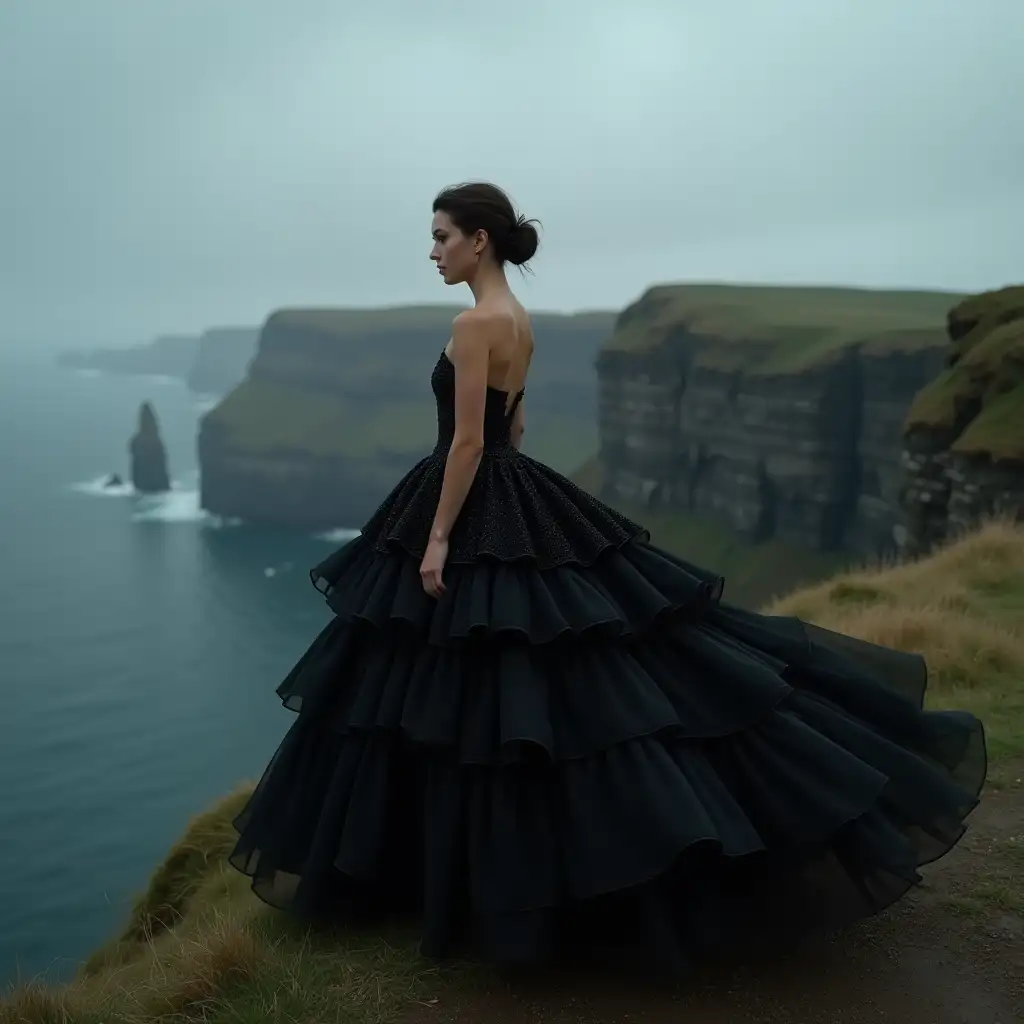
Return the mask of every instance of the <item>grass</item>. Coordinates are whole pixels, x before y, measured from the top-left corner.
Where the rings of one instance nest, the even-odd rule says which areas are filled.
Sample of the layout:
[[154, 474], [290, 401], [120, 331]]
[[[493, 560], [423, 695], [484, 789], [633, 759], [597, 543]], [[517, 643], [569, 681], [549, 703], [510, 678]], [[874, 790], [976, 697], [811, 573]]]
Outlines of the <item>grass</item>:
[[852, 571], [800, 591], [772, 604], [771, 612], [797, 615], [828, 628], [903, 650], [926, 654], [930, 670], [930, 695], [933, 706], [968, 709], [985, 721], [996, 786], [1006, 782], [999, 767], [1024, 755], [1024, 527], [996, 522], [923, 560], [887, 568]]
[[967, 455], [986, 456], [996, 461], [1007, 460], [1024, 461], [1024, 286], [971, 297], [949, 312], [949, 327], [954, 344], [952, 365], [916, 396], [907, 417], [907, 429], [939, 430], [951, 438], [953, 451]]
[[[392, 1024], [444, 984], [462, 985], [477, 975], [467, 966], [434, 967], [417, 958], [414, 937], [406, 933], [368, 936], [314, 932], [264, 908], [249, 892], [247, 880], [224, 865], [234, 837], [229, 824], [247, 794], [242, 789], [196, 819], [153, 876], [148, 891], [136, 902], [122, 935], [92, 956], [77, 979], [60, 989], [25, 983], [0, 1000], [0, 1024], [256, 1024], [260, 1022]], [[932, 674], [928, 695], [930, 706], [964, 708], [984, 718], [989, 734], [993, 786], [1012, 784], [1008, 773], [1024, 759], [1024, 527], [995, 522], [915, 563], [845, 572], [772, 603], [769, 612], [798, 615], [829, 628], [927, 656]], [[1024, 836], [1008, 835], [995, 838], [984, 875], [947, 897], [950, 912], [963, 916], [1024, 915]]]
[[949, 308], [960, 296], [945, 292], [879, 291], [852, 288], [780, 287], [701, 284], [697, 285], [665, 285], [652, 288], [622, 314], [607, 348], [635, 352], [651, 351], [681, 332], [707, 342], [697, 354], [697, 364], [758, 374], [797, 374], [831, 359], [852, 345], [861, 345], [866, 352], [879, 355], [940, 346], [946, 341], [944, 326]]

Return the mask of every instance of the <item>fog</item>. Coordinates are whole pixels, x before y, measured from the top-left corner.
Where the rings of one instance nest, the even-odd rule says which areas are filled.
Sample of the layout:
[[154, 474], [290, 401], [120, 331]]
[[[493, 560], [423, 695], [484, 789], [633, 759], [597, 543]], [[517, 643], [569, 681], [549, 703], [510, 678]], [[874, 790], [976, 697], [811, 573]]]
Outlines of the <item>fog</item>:
[[364, 305], [465, 300], [442, 285], [427, 262], [431, 198], [446, 183], [481, 177], [500, 183], [545, 230], [534, 275], [515, 281], [533, 308], [620, 307], [657, 281], [708, 279], [976, 289], [1024, 277], [1024, 5], [1017, 0], [622, 0], [531, 0], [509, 5], [391, 0], [360, 9], [325, 0], [88, 0], [11, 1], [0, 6], [0, 301], [3, 347], [121, 343], [218, 324], [257, 323], [275, 306], [300, 303]]

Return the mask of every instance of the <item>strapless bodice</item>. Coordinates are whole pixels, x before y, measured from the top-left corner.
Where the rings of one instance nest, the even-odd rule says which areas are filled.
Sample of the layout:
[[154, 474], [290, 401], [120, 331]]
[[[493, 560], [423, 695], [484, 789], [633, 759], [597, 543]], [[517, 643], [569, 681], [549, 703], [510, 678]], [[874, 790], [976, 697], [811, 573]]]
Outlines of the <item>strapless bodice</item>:
[[[510, 401], [508, 392], [488, 386], [486, 397], [484, 420], [484, 453], [515, 452], [511, 442], [511, 426], [515, 411], [525, 392], [521, 390]], [[437, 405], [437, 439], [435, 451], [447, 450], [452, 443], [455, 429], [455, 367], [443, 350], [431, 375], [431, 385]]]

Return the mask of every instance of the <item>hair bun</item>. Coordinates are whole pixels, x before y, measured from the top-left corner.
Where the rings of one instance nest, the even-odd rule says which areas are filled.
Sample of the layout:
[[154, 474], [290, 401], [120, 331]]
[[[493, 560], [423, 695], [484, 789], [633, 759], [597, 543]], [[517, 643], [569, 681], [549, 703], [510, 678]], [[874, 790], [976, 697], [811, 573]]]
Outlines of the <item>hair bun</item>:
[[539, 245], [539, 236], [535, 226], [535, 222], [519, 215], [501, 247], [503, 258], [514, 265], [522, 265], [528, 262], [535, 254]]

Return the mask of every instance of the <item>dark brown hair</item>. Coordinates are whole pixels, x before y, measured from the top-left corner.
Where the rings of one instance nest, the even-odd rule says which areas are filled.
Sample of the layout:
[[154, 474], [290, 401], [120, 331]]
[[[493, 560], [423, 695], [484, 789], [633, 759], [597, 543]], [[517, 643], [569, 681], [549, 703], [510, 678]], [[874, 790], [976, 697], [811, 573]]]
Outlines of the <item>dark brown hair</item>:
[[444, 211], [464, 234], [470, 235], [479, 230], [486, 231], [499, 266], [507, 262], [519, 266], [525, 265], [537, 252], [539, 237], [535, 225], [540, 222], [527, 219], [517, 213], [508, 195], [496, 185], [484, 182], [471, 182], [446, 187], [436, 197], [433, 203], [432, 212]]

